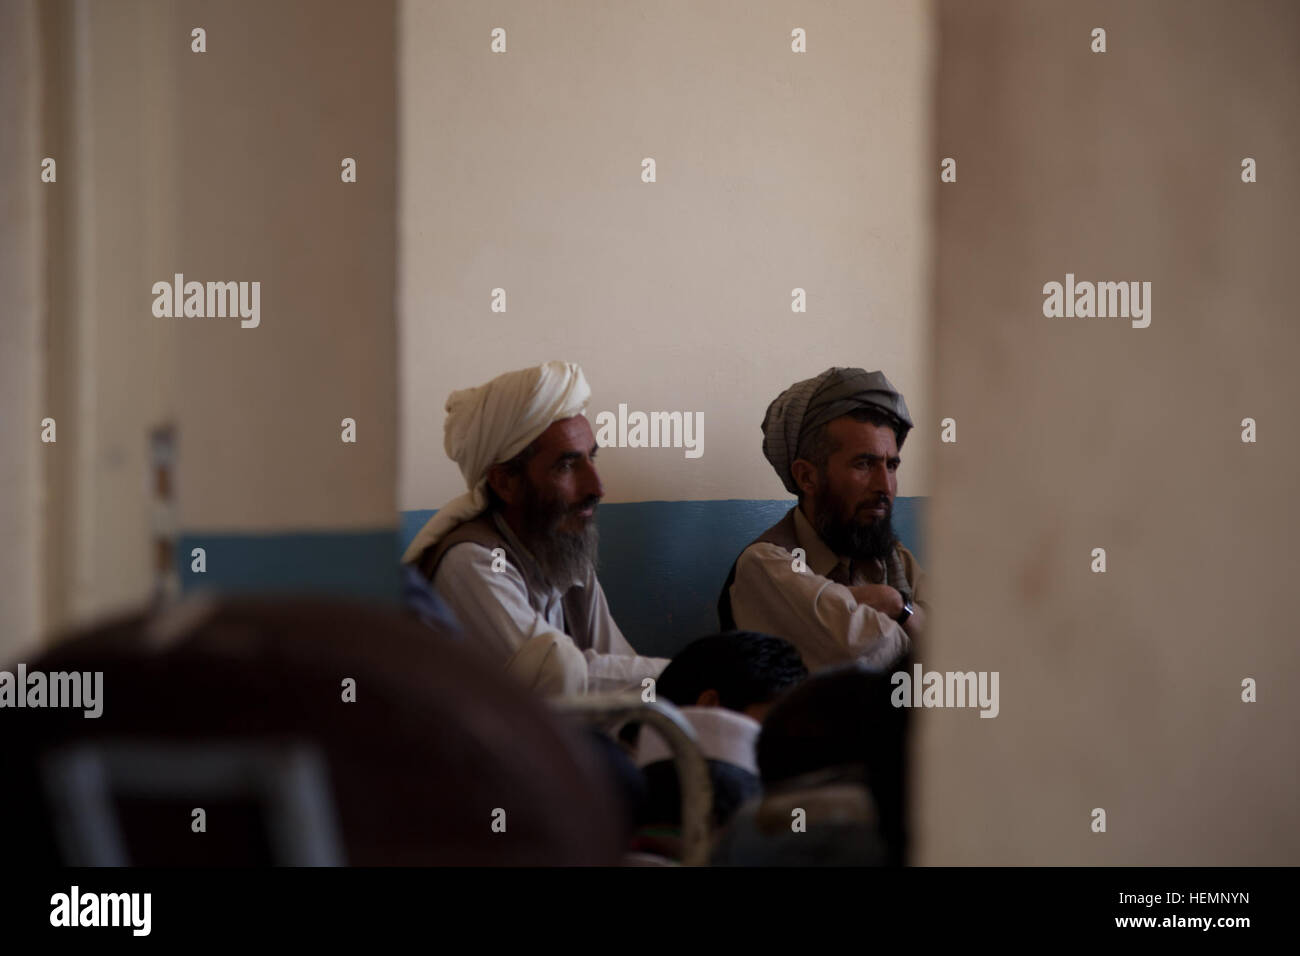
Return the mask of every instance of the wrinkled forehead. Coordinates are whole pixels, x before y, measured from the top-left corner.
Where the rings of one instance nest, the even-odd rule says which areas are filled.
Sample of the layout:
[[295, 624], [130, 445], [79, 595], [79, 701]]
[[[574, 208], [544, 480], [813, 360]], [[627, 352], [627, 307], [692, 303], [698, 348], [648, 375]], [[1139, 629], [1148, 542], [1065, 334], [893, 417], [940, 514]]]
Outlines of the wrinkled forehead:
[[571, 452], [589, 453], [595, 444], [595, 438], [590, 424], [585, 415], [580, 414], [569, 418], [558, 420], [550, 425], [538, 438], [538, 455], [550, 458]]
[[891, 426], [857, 421], [850, 417], [846, 416], [834, 420], [828, 424], [828, 432], [837, 454], [851, 457], [867, 454], [890, 458], [898, 455], [897, 441], [894, 430]]

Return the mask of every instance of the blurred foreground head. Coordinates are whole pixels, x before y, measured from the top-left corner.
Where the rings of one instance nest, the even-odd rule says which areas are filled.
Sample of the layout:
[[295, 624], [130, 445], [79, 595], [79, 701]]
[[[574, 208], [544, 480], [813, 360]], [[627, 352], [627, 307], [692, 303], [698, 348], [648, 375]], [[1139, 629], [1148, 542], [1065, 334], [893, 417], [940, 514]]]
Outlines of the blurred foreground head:
[[[264, 863], [344, 863], [352, 865], [576, 865], [617, 863], [622, 847], [617, 799], [582, 735], [556, 720], [544, 706], [466, 648], [391, 610], [306, 598], [182, 602], [160, 616], [134, 615], [77, 634], [26, 665], [26, 672], [102, 672], [102, 717], [86, 719], [82, 709], [6, 708], [0, 715], [0, 751], [5, 754], [5, 786], [0, 789], [0, 817], [17, 822], [18, 860], [70, 864], [112, 860], [140, 865], [244, 865]], [[204, 811], [205, 832], [196, 832], [196, 808]]]
[[[766, 717], [756, 748], [764, 798], [742, 812], [722, 841], [714, 862], [733, 865], [901, 865], [906, 855], [904, 754], [907, 711], [891, 705], [889, 675], [871, 672], [862, 664], [851, 664], [815, 673], [777, 701]], [[806, 827], [799, 833], [791, 827], [796, 813]]]

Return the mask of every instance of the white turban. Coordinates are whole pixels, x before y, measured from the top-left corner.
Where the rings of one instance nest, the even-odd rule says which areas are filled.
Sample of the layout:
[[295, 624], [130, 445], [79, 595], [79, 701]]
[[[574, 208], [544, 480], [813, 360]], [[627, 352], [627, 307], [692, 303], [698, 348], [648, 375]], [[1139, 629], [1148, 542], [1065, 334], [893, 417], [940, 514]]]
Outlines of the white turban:
[[419, 532], [402, 557], [403, 564], [415, 562], [424, 551], [459, 524], [482, 513], [488, 506], [486, 473], [492, 465], [509, 460], [522, 451], [553, 423], [583, 413], [591, 391], [579, 365], [558, 361], [501, 375], [484, 385], [453, 392], [447, 400], [444, 445], [445, 453], [459, 466], [469, 491], [444, 505]]

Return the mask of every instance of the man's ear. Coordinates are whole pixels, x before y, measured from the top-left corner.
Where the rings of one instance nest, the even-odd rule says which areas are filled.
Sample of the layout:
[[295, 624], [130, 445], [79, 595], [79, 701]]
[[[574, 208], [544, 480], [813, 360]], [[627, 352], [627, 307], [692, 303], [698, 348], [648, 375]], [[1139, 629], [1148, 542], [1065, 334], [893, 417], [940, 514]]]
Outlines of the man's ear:
[[516, 482], [503, 464], [495, 464], [489, 467], [486, 476], [489, 485], [498, 497], [507, 505], [512, 504], [515, 496]]
[[812, 497], [817, 489], [818, 470], [815, 465], [804, 459], [796, 459], [791, 465], [791, 472], [796, 484], [806, 497]]
[[707, 689], [700, 694], [694, 706], [701, 707], [719, 707], [721, 706], [719, 693], [714, 689]]

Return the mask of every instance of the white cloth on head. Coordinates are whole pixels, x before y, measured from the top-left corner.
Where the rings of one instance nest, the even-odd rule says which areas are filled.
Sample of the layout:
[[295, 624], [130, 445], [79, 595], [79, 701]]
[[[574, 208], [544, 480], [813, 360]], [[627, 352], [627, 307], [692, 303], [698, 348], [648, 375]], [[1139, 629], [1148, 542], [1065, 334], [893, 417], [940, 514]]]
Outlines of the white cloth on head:
[[[756, 753], [757, 742], [761, 731], [761, 723], [744, 713], [719, 707], [681, 706], [679, 710], [695, 732], [700, 753], [707, 760], [715, 760], [731, 764], [759, 776]], [[658, 761], [673, 759], [673, 751], [663, 737], [651, 727], [644, 727], [640, 733], [636, 756], [636, 764], [640, 769]]]
[[488, 506], [486, 473], [492, 465], [512, 459], [555, 422], [583, 413], [591, 391], [579, 365], [557, 361], [500, 375], [484, 385], [452, 392], [447, 401], [443, 445], [448, 456], [458, 464], [469, 490], [441, 507], [416, 536], [403, 554], [402, 563], [416, 562], [424, 551], [459, 524], [482, 513]]

